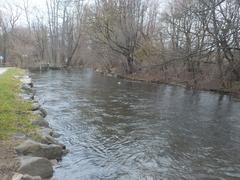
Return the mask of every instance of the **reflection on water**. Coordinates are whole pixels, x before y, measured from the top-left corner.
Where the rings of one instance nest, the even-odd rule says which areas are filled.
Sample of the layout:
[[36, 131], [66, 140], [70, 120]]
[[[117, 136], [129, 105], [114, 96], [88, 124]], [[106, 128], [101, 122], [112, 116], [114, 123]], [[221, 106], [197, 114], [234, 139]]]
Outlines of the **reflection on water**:
[[[240, 103], [232, 101], [228, 96], [223, 96], [206, 92], [194, 92], [183, 88], [165, 85], [156, 85], [124, 81], [117, 79], [98, 76], [90, 71], [78, 72], [49, 71], [51, 72], [33, 74], [37, 93], [48, 112], [47, 119], [52, 127], [63, 135], [58, 139], [66, 145], [71, 151], [56, 168], [55, 175], [59, 180], [68, 180], [120, 179], [125, 180], [154, 179], [240, 179]], [[118, 81], [122, 81], [119, 86]]]

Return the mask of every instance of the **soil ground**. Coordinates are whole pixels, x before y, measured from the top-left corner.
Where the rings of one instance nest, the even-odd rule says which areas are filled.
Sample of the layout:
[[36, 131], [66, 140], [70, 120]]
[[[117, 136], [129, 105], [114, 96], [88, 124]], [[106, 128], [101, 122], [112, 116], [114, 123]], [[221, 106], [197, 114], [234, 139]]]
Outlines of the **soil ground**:
[[11, 180], [12, 177], [14, 173], [17, 169], [19, 164], [17, 158], [17, 156], [15, 152], [14, 147], [16, 146], [16, 142], [13, 140], [1, 140], [0, 143], [0, 179], [3, 180]]

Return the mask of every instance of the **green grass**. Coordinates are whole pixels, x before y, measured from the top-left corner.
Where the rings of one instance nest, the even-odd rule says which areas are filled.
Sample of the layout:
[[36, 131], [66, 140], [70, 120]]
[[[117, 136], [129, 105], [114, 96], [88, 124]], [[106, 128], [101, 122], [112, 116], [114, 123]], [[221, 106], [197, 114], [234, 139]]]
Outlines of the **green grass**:
[[33, 116], [30, 110], [32, 106], [30, 102], [23, 101], [19, 96], [19, 95], [21, 91], [20, 85], [21, 85], [20, 81], [16, 77], [16, 76], [20, 76], [24, 74], [24, 70], [19, 69], [15, 68], [10, 68], [4, 73], [0, 75], [0, 139], [4, 139], [9, 137], [13, 134], [17, 132], [21, 132], [26, 134], [30, 134], [34, 132], [35, 132], [35, 127], [31, 125], [31, 121], [33, 118]]

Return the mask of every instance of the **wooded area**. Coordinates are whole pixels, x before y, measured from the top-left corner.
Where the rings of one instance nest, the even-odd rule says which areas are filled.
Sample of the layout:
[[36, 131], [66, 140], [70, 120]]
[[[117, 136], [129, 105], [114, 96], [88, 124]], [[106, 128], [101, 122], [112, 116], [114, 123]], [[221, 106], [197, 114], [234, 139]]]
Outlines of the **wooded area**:
[[240, 82], [240, 4], [239, 0], [170, 0], [166, 3], [160, 0], [97, 0], [93, 1], [81, 0], [47, 0], [45, 9], [31, 8], [28, 0], [24, 0], [24, 5], [8, 4], [1, 8], [0, 21], [1, 30], [0, 41], [0, 50], [4, 63], [24, 67], [39, 67], [49, 66], [53, 68], [89, 67], [99, 69], [104, 72], [134, 75], [166, 82], [183, 82], [193, 86], [204, 88], [211, 86], [215, 88], [234, 88]]

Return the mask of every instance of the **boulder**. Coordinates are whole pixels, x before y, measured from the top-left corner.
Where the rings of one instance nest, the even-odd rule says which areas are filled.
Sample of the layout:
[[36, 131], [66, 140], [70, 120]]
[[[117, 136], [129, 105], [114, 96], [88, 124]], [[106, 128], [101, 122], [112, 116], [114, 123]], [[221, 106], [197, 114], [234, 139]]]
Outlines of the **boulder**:
[[47, 116], [47, 111], [45, 109], [41, 108], [38, 109], [41, 111], [41, 112], [44, 118], [45, 117]]
[[52, 160], [50, 161], [52, 165], [52, 166], [56, 166], [58, 163], [58, 161], [56, 160]]
[[37, 119], [32, 121], [32, 125], [36, 125], [41, 127], [45, 127], [48, 128], [49, 127], [49, 123], [45, 120], [44, 121], [43, 117], [38, 117]]
[[55, 138], [58, 138], [62, 135], [54, 131], [52, 131], [52, 133], [50, 135]]
[[25, 91], [25, 92], [32, 93], [33, 91], [33, 89], [27, 84], [23, 83], [21, 86], [21, 89]]
[[37, 157], [22, 157], [20, 162], [20, 166], [18, 170], [19, 173], [24, 174], [28, 174], [32, 176], [39, 176], [42, 178], [51, 178], [53, 175], [53, 168], [51, 162], [45, 158]]
[[34, 115], [38, 116], [36, 117], [41, 117], [45, 118], [46, 117], [46, 113], [45, 115], [42, 111], [39, 110], [41, 109], [39, 109], [35, 111], [32, 111]]
[[44, 119], [47, 115], [46, 109], [45, 111], [43, 108], [40, 108], [37, 110], [33, 111], [33, 114], [38, 116], [42, 116]]
[[43, 117], [43, 115], [41, 111], [39, 110], [35, 110], [37, 111], [33, 111], [33, 114], [39, 118], [39, 117]]
[[35, 102], [35, 103], [32, 104], [32, 108], [30, 109], [33, 111], [39, 110], [40, 106], [40, 104]]
[[52, 136], [53, 132], [54, 131], [50, 128], [42, 128], [38, 130], [38, 132], [41, 136], [45, 136], [49, 135]]
[[21, 93], [20, 96], [23, 100], [30, 101], [34, 100], [34, 95], [32, 94], [28, 95], [30, 94], [27, 94]]
[[12, 176], [12, 180], [41, 180], [43, 179], [39, 176], [31, 176], [27, 174], [23, 175], [24, 174], [15, 173], [13, 177]]
[[23, 176], [23, 174], [15, 173], [12, 178], [12, 180], [21, 180]]
[[45, 135], [47, 136], [41, 136], [41, 138], [40, 142], [44, 144], [49, 144], [47, 145], [53, 144], [58, 145], [62, 147], [62, 149], [66, 149], [66, 146], [60, 143], [55, 139], [51, 136], [49, 135]]
[[70, 152], [70, 150], [68, 149], [63, 149], [62, 154], [63, 152], [63, 156], [64, 156]]
[[18, 133], [13, 134], [13, 138], [17, 140], [26, 140], [27, 138], [26, 134], [20, 132], [16, 132]]
[[32, 81], [30, 77], [27, 75], [23, 76], [20, 80], [23, 84], [26, 84], [31, 86], [32, 85]]
[[18, 154], [25, 155], [29, 155], [39, 157], [44, 157], [48, 159], [55, 159], [60, 160], [63, 154], [63, 150], [61, 146], [60, 145], [56, 145], [54, 144], [48, 145], [36, 142], [31, 140], [27, 140], [15, 148], [15, 149]]
[[50, 136], [56, 138], [60, 137], [62, 135], [54, 131], [50, 128], [42, 128], [38, 130], [38, 134], [40, 134], [42, 136]]

